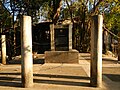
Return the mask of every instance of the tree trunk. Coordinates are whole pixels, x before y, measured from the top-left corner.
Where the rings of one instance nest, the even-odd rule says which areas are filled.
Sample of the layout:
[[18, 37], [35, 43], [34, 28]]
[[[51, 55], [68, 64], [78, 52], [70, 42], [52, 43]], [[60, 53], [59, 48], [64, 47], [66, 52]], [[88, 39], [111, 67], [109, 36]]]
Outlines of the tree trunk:
[[53, 0], [53, 13], [54, 11], [53, 16], [53, 23], [56, 24], [58, 20], [60, 15], [60, 11], [62, 3], [62, 0]]

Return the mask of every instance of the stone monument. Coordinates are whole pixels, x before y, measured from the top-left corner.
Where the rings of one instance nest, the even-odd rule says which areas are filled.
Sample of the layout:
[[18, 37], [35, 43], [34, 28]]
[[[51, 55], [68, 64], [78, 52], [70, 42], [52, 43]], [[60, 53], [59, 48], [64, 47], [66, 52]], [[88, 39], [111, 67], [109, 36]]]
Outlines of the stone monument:
[[51, 45], [51, 51], [45, 51], [45, 63], [78, 63], [79, 57], [79, 52], [77, 50], [73, 49], [72, 48], [72, 24], [66, 25], [57, 25], [53, 26], [55, 25], [53, 24], [50, 25], [50, 29]]

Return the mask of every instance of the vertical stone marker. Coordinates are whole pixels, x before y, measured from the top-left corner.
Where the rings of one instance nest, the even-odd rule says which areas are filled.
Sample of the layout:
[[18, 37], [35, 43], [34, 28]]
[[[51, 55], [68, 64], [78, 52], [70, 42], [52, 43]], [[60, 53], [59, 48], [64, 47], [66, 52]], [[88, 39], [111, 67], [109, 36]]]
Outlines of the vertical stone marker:
[[[118, 62], [120, 62], [120, 38], [118, 40]], [[119, 38], [120, 37], [120, 33], [119, 31], [118, 34]]]
[[97, 15], [92, 17], [92, 21], [91, 36], [91, 78], [90, 82], [91, 86], [100, 87], [102, 87], [102, 31], [103, 19], [102, 15]]
[[2, 64], [6, 64], [6, 39], [5, 35], [1, 35], [1, 52]]
[[73, 25], [71, 24], [69, 24], [69, 50], [72, 50], [72, 29]]
[[54, 24], [51, 24], [50, 27], [50, 32], [51, 44], [51, 51], [55, 51], [55, 47], [54, 34]]
[[32, 51], [32, 39], [31, 24], [31, 17], [29, 16], [21, 16], [21, 50], [22, 62], [21, 60], [22, 66], [21, 68], [22, 72], [22, 83], [23, 87], [28, 88], [33, 86], [33, 66]]

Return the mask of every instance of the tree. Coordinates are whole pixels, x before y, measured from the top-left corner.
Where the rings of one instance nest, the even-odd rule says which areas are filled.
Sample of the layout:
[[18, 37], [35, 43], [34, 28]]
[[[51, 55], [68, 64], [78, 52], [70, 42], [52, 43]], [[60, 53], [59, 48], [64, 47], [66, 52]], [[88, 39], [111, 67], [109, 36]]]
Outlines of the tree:
[[104, 17], [104, 25], [109, 29], [116, 33], [118, 32], [120, 27], [119, 23], [120, 21], [119, 19], [120, 15], [119, 16], [120, 8], [120, 4], [119, 0], [81, 0], [5, 0], [7, 5], [9, 2], [11, 9], [10, 9], [13, 16], [13, 23], [14, 21], [14, 16], [20, 17], [18, 16], [25, 14], [25, 15], [29, 15], [32, 17], [33, 25], [34, 23], [38, 23], [41, 21], [39, 20], [52, 21], [55, 25], [59, 19], [68, 19], [70, 18], [73, 23], [74, 27], [74, 39], [73, 41], [75, 42], [73, 46], [82, 52], [85, 52], [90, 50], [90, 34], [91, 22], [91, 18], [93, 15], [102, 14]]
[[[73, 31], [75, 32], [74, 37], [74, 41], [77, 41], [77, 43], [74, 43], [74, 48], [77, 48], [79, 51], [84, 52], [89, 51], [90, 49], [90, 35], [91, 17], [94, 15], [102, 14], [104, 17], [104, 25], [108, 28], [110, 28], [110, 30], [119, 29], [119, 23], [120, 25], [119, 20], [120, 20], [119, 17], [120, 4], [119, 0], [105, 0], [107, 1], [101, 0], [73, 0], [75, 1], [70, 0], [65, 0], [65, 3], [66, 1], [68, 7], [66, 7], [63, 11], [62, 9], [63, 18], [71, 18], [71, 20], [74, 24], [75, 20], [77, 25], [74, 27], [77, 28]], [[117, 35], [117, 30], [113, 31], [116, 32]], [[72, 3], [70, 2], [72, 1]], [[111, 13], [112, 12], [114, 13]], [[78, 46], [75, 46], [76, 45]]]

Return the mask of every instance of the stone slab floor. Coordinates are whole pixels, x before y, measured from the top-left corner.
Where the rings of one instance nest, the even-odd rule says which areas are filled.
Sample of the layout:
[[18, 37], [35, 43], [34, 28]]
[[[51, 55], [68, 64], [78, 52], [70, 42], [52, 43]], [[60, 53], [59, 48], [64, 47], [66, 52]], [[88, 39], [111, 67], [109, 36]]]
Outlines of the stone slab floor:
[[[40, 64], [38, 63], [34, 64], [34, 69], [33, 67], [34, 75], [34, 84], [33, 88], [22, 88], [21, 85], [21, 67], [20, 63], [13, 63], [5, 65], [0, 64], [0, 90], [120, 90], [120, 64], [117, 63], [117, 58], [109, 57], [105, 55], [103, 55], [103, 69], [102, 67], [103, 73], [103, 87], [101, 88], [90, 87], [90, 54], [88, 53], [80, 53], [79, 64], [61, 64], [63, 63], [57, 64]], [[11, 62], [17, 62], [17, 61], [21, 62], [18, 60], [14, 60]]]

